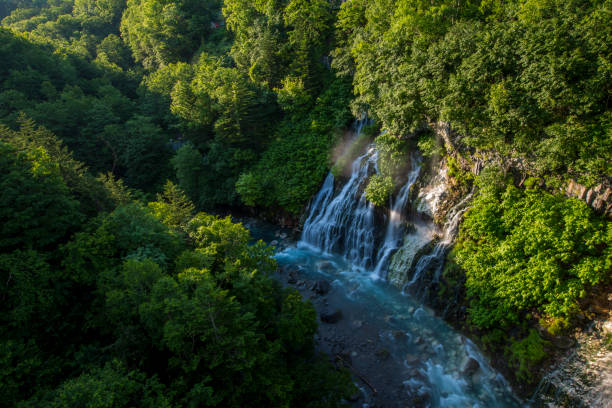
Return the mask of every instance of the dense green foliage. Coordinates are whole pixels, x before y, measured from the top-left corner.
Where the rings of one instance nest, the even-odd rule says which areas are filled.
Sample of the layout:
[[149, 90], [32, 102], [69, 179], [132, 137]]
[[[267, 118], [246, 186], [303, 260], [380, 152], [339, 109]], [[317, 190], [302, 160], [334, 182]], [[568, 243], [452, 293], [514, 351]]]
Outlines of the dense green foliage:
[[337, 134], [333, 131], [347, 124], [350, 117], [347, 107], [349, 97], [346, 84], [341, 80], [336, 80], [317, 100], [311, 112], [306, 115], [293, 114], [282, 121], [276, 131], [276, 140], [262, 156], [251, 172], [242, 174], [236, 187], [244, 202], [251, 205], [258, 204], [270, 207], [280, 206], [296, 214], [302, 210], [303, 205], [316, 191], [329, 168], [329, 153], [337, 139]]
[[[445, 155], [447, 147], [429, 131], [436, 122], [445, 121], [461, 155], [493, 160], [528, 178], [521, 190], [501, 174], [485, 171], [477, 181], [476, 199], [462, 227], [451, 276], [469, 298], [468, 320], [492, 338], [510, 327], [521, 327], [506, 356], [524, 381], [548, 347], [525, 323], [542, 322], [553, 335], [565, 330], [594, 286], [610, 283], [612, 228], [582, 202], [550, 193], [570, 177], [588, 186], [612, 180], [612, 138], [610, 105], [612, 21], [612, 0], [254, 0], [4, 0], [0, 2], [0, 267], [2, 310], [0, 333], [0, 406], [335, 406], [346, 387], [346, 379], [313, 355], [314, 311], [293, 292], [282, 289], [268, 276], [274, 266], [268, 250], [254, 243], [242, 226], [198, 212], [250, 208], [277, 219], [289, 214], [296, 219], [331, 167], [335, 177], [346, 175], [348, 165], [374, 140], [378, 153], [378, 172], [364, 189], [369, 202], [385, 206], [410, 167], [410, 151], [418, 148], [427, 159]], [[474, 181], [458, 154], [445, 157], [455, 195], [467, 191]], [[351, 143], [346, 134], [352, 119], [366, 114], [377, 123]], [[535, 178], [544, 180], [549, 190], [533, 188]]]
[[180, 1], [156, 0], [128, 0], [121, 24], [121, 34], [132, 51], [135, 60], [142, 63], [145, 68], [153, 68], [163, 66], [169, 63], [188, 60], [198, 49], [204, 37], [212, 31], [211, 24], [219, 10], [218, 0], [201, 1], [189, 0]]
[[611, 5], [609, 0], [590, 1], [586, 0], [438, 1], [357, 0], [343, 3], [337, 23], [339, 43], [333, 64], [344, 74], [353, 76], [358, 105], [366, 107], [393, 135], [400, 136], [429, 122], [439, 120], [447, 121], [464, 136], [465, 143], [480, 149], [493, 149], [505, 155], [525, 157], [532, 162], [531, 171], [538, 174], [555, 175], [561, 172], [593, 182], [611, 174], [609, 155], [611, 151], [609, 97], [611, 78]]
[[365, 190], [365, 196], [367, 200], [375, 205], [379, 206], [383, 206], [387, 204], [393, 192], [393, 179], [389, 176], [384, 176], [376, 174], [371, 177], [367, 186]]
[[480, 177], [479, 184], [481, 191], [465, 218], [456, 254], [458, 263], [465, 269], [467, 294], [470, 300], [470, 317], [477, 326], [488, 328], [515, 325], [524, 319], [527, 313], [538, 313], [555, 318], [570, 318], [579, 310], [578, 301], [585, 296], [593, 285], [609, 282], [612, 265], [612, 226], [592, 213], [583, 201], [556, 196], [538, 189], [520, 190], [512, 185], [504, 186], [501, 175], [487, 172]]
[[[294, 1], [266, 2], [218, 1], [80, 0], [12, 1], [3, 6], [2, 34], [3, 83], [0, 92], [0, 120], [14, 128], [20, 111], [57, 134], [72, 151], [96, 173], [110, 172], [131, 187], [154, 193], [172, 174], [199, 208], [208, 209], [245, 204], [261, 207], [281, 208], [296, 214], [315, 191], [329, 164], [328, 152], [341, 129], [348, 125], [350, 92], [347, 80], [335, 80], [324, 57], [332, 46], [335, 3]], [[275, 187], [262, 196], [255, 192], [271, 185]], [[170, 155], [186, 142], [190, 145]]]
[[15, 125], [19, 112], [23, 112], [58, 135], [75, 154], [76, 158], [87, 163], [94, 172], [112, 171], [117, 176], [124, 177], [127, 183], [135, 187], [150, 190], [168, 174], [168, 161], [170, 157], [168, 134], [163, 131], [164, 124], [155, 119], [158, 113], [148, 107], [147, 97], [136, 97], [136, 85], [129, 75], [124, 75], [120, 69], [115, 70], [97, 62], [92, 62], [70, 50], [66, 51], [67, 55], [60, 55], [36, 35], [25, 36], [0, 28], [1, 43], [0, 58], [5, 62], [0, 69], [3, 78], [0, 96], [0, 119], [11, 126]]
[[[315, 310], [293, 289], [284, 289], [269, 275], [277, 268], [270, 249], [261, 241], [253, 244], [249, 231], [229, 219], [198, 213], [182, 191], [169, 181], [156, 200], [145, 205], [130, 199], [134, 194], [110, 177], [94, 179], [49, 132], [26, 122], [18, 132], [2, 127], [0, 143], [2, 238], [0, 242], [0, 268], [2, 308], [0, 376], [1, 406], [115, 407], [244, 406], [338, 406], [341, 397], [351, 390], [348, 374], [334, 370], [327, 361], [314, 354], [313, 336], [317, 326]], [[84, 211], [91, 195], [98, 197], [102, 212]]]

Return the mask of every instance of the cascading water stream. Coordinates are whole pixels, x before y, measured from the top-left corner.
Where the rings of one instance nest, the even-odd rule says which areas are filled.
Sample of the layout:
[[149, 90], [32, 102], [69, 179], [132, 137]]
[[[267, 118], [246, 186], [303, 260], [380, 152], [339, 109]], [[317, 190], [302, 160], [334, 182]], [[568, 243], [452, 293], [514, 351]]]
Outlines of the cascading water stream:
[[366, 153], [356, 159], [352, 164], [351, 176], [339, 193], [333, 198], [333, 177], [331, 173], [327, 176], [324, 186], [316, 197], [311, 208], [311, 212], [304, 226], [300, 245], [313, 247], [319, 249], [328, 254], [339, 253], [355, 265], [365, 268], [372, 267], [374, 260], [374, 251], [375, 243], [374, 206], [366, 201], [365, 195], [362, 191], [369, 176], [376, 170], [377, 152], [371, 146]]
[[386, 278], [386, 274], [390, 259], [393, 254], [401, 245], [404, 231], [403, 224], [404, 219], [403, 214], [409, 199], [411, 187], [416, 181], [421, 169], [421, 163], [414, 154], [411, 160], [413, 168], [409, 174], [407, 182], [400, 190], [396, 198], [391, 200], [391, 207], [384, 241], [378, 253], [377, 262], [374, 272], [376, 276]]
[[449, 211], [448, 219], [444, 226], [442, 238], [434, 247], [431, 253], [420, 258], [415, 266], [413, 277], [404, 287], [404, 292], [408, 291], [415, 292], [416, 286], [422, 279], [425, 273], [429, 270], [432, 265], [436, 265], [433, 277], [433, 282], [437, 282], [442, 271], [444, 264], [443, 260], [457, 233], [459, 224], [464, 214], [469, 208], [468, 204], [474, 194], [470, 193], [459, 203]]

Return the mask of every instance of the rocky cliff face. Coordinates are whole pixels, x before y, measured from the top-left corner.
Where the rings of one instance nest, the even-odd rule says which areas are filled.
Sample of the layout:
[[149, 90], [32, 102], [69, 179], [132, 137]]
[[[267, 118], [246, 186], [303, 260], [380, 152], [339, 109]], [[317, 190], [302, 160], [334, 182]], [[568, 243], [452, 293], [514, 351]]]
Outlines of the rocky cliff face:
[[595, 303], [596, 311], [596, 316], [586, 328], [577, 330], [571, 338], [573, 344], [562, 348], [560, 355], [539, 384], [538, 388], [534, 394], [531, 402], [533, 406], [562, 407], [608, 408], [612, 406], [612, 293], [600, 297], [600, 301]]
[[610, 186], [603, 183], [591, 188], [587, 188], [586, 186], [580, 184], [574, 180], [570, 180], [565, 189], [565, 194], [569, 197], [574, 197], [584, 201], [597, 212], [604, 215], [609, 218], [612, 218], [612, 189]]
[[[508, 172], [514, 172], [518, 177], [520, 186], [533, 172], [533, 168], [527, 160], [518, 158], [504, 158], [493, 152], [470, 152], [461, 144], [461, 136], [453, 132], [449, 124], [445, 122], [438, 122], [430, 125], [436, 135], [442, 142], [447, 153], [458, 160], [464, 170], [476, 175], [487, 165], [496, 164]], [[584, 201], [596, 212], [612, 219], [612, 181], [608, 179], [601, 183], [590, 188], [579, 183], [571, 178], [561, 189], [567, 197], [574, 197]]]

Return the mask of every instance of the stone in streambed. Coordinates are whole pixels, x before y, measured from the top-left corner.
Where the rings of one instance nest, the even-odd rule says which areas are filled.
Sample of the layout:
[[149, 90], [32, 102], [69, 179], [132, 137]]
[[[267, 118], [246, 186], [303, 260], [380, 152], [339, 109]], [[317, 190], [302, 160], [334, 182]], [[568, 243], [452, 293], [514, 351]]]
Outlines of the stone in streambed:
[[418, 394], [411, 396], [410, 406], [414, 408], [429, 407], [431, 402], [431, 396], [429, 392], [427, 391], [422, 391], [424, 392], [419, 392]]
[[480, 365], [476, 359], [470, 357], [466, 363], [465, 364], [462, 370], [463, 375], [471, 377], [472, 376], [479, 370], [480, 366]]
[[342, 319], [342, 312], [338, 309], [335, 310], [331, 312], [326, 311], [321, 313], [320, 318], [322, 322], [330, 324], [334, 324], [338, 322]]
[[328, 261], [321, 261], [316, 264], [317, 269], [323, 272], [332, 272], [336, 269], [335, 268], [332, 262]]
[[394, 330], [392, 334], [395, 340], [402, 340], [406, 338], [406, 334], [402, 331], [396, 330], [395, 332]]
[[381, 360], [385, 360], [389, 358], [390, 356], [390, 352], [386, 349], [380, 349], [375, 352], [376, 356]]
[[311, 289], [313, 291], [317, 294], [320, 295], [324, 295], [328, 293], [331, 289], [331, 286], [329, 282], [325, 280], [319, 280], [314, 283], [314, 284]]
[[358, 402], [361, 397], [361, 392], [359, 389], [352, 394], [347, 397], [347, 400], [350, 402]]
[[412, 364], [416, 363], [419, 359], [416, 355], [408, 353], [405, 358], [405, 359], [408, 364]]
[[287, 281], [288, 283], [293, 285], [297, 283], [297, 273], [296, 273], [293, 271], [289, 273]]
[[292, 284], [292, 285], [297, 283], [297, 279], [299, 272], [299, 268], [293, 265], [288, 265], [284, 266], [281, 266], [278, 271], [282, 274], [286, 275], [287, 279], [287, 283]]
[[566, 350], [569, 349], [575, 345], [575, 341], [572, 338], [564, 336], [562, 337], [556, 338], [553, 340], [553, 344], [558, 348]]

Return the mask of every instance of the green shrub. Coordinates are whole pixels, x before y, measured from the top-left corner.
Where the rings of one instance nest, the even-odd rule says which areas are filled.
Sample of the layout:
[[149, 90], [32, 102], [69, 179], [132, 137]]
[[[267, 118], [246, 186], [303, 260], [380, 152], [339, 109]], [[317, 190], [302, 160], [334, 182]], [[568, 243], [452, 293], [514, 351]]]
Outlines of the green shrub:
[[612, 351], [612, 333], [608, 333], [605, 337], [604, 340], [604, 344], [606, 348], [610, 351]]
[[434, 132], [426, 132], [419, 136], [417, 141], [417, 145], [421, 153], [425, 157], [431, 157], [442, 156], [445, 152], [444, 148], [438, 141], [433, 133]]
[[376, 174], [371, 177], [367, 186], [365, 190], [365, 195], [367, 200], [371, 202], [377, 206], [384, 206], [388, 201], [393, 192], [393, 183], [391, 177], [387, 176], [383, 176]]
[[405, 167], [408, 160], [408, 149], [409, 147], [405, 140], [394, 136], [389, 133], [384, 133], [375, 138], [376, 147], [378, 154], [378, 165], [380, 174], [385, 177], [396, 177], [403, 168]]
[[515, 374], [520, 381], [531, 382], [535, 379], [533, 371], [537, 364], [547, 357], [547, 353], [545, 349], [550, 343], [542, 339], [536, 330], [531, 329], [528, 336], [522, 340], [513, 342], [509, 348], [509, 359], [511, 363], [517, 370]]
[[570, 320], [566, 317], [549, 317], [540, 319], [540, 324], [545, 327], [550, 334], [556, 336], [561, 334], [570, 327]]
[[528, 177], [524, 182], [523, 184], [526, 189], [532, 189], [537, 186], [539, 179], [535, 177]]
[[448, 173], [449, 177], [454, 178], [460, 185], [465, 185], [475, 178], [472, 173], [468, 171], [464, 171], [460, 166], [458, 161], [455, 157], [449, 156], [446, 161], [448, 168]]

